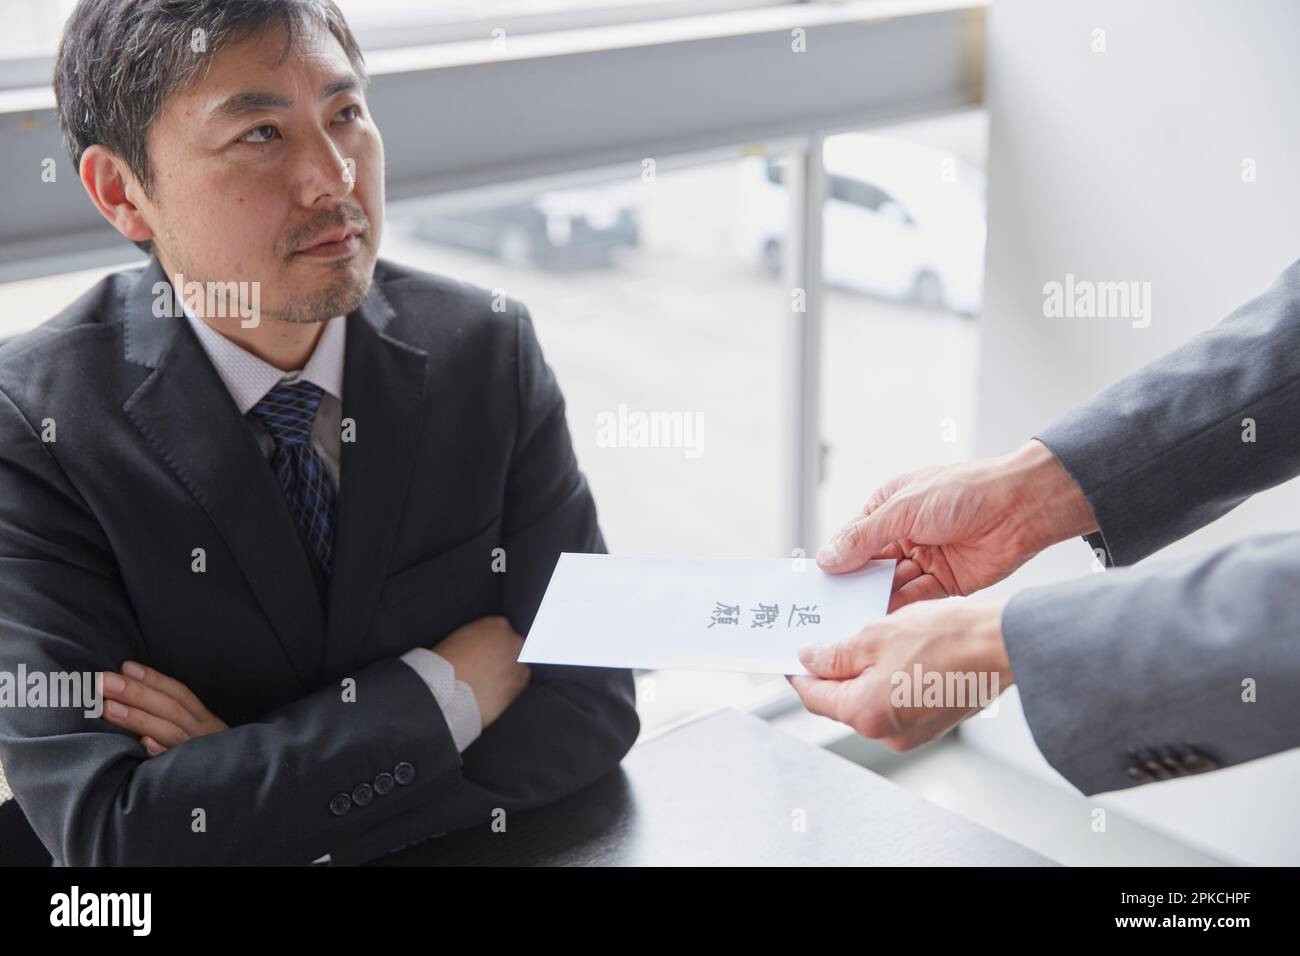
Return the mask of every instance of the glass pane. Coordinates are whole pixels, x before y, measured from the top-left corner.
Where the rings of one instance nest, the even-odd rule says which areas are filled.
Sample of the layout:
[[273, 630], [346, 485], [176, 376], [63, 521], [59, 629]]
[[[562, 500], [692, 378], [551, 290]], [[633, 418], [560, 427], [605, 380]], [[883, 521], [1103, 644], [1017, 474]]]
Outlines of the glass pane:
[[[611, 551], [635, 554], [769, 556], [785, 554], [783, 390], [790, 359], [784, 337], [789, 298], [777, 278], [768, 274], [766, 249], [785, 232], [785, 199], [768, 195], [767, 160], [760, 155], [663, 171], [645, 182], [634, 168], [627, 182], [602, 181], [556, 188], [519, 187], [389, 206], [382, 256], [503, 292], [528, 304], [547, 359], [563, 389], [576, 454], [593, 490], [602, 528]], [[742, 704], [772, 679], [745, 675], [674, 673], [640, 676], [643, 718], [647, 729], [723, 704]], [[119, 265], [0, 285], [0, 337], [16, 334], [49, 318]], [[123, 243], [124, 264], [139, 264], [138, 255]]]
[[824, 540], [861, 508], [874, 488], [897, 473], [924, 465], [959, 461], [972, 454], [978, 323], [983, 281], [986, 114], [976, 111], [827, 138], [823, 156], [829, 176], [844, 182], [846, 194], [867, 200], [857, 204], [830, 197], [825, 206], [823, 273], [826, 280], [823, 347], [822, 434], [829, 447], [819, 505], [819, 540]]
[[[568, 420], [580, 465], [590, 481], [610, 551], [635, 554], [773, 556], [785, 554], [783, 391], [789, 358], [783, 336], [789, 301], [779, 282], [765, 272], [764, 243], [785, 232], [784, 200], [771, 203], [765, 157], [755, 157], [658, 171], [649, 183], [633, 170], [629, 181], [595, 181], [563, 188], [507, 191], [427, 200], [391, 208], [382, 250], [385, 257], [506, 293], [528, 305], [544, 350], [566, 398]], [[643, 674], [640, 693], [644, 724], [651, 728], [704, 708], [739, 702], [767, 678], [722, 674]]]

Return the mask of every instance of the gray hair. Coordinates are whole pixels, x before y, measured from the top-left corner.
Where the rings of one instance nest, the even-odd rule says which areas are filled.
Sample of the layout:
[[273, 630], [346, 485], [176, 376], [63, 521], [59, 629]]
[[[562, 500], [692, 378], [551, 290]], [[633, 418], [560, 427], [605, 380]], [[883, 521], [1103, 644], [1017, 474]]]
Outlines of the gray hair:
[[[343, 16], [332, 0], [80, 0], [65, 26], [57, 54], [53, 80], [64, 145], [76, 169], [87, 147], [99, 143], [124, 160], [152, 201], [154, 180], [146, 145], [148, 128], [172, 93], [190, 87], [219, 50], [233, 41], [246, 39], [277, 23], [285, 30], [286, 43], [277, 65], [292, 53], [300, 36], [313, 26], [325, 27], [338, 40], [365, 87], [369, 83], [362, 53]], [[152, 254], [152, 241], [134, 242], [144, 252]], [[193, 45], [196, 38], [202, 38], [201, 53]]]

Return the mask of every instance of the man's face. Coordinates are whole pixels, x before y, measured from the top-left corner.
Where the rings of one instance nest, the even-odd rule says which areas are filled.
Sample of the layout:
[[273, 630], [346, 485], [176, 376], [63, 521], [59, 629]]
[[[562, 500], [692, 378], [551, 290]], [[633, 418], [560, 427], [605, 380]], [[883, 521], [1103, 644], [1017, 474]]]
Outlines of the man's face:
[[[276, 67], [285, 34], [275, 29], [220, 50], [194, 86], [171, 96], [149, 130], [148, 144], [154, 176], [154, 201], [134, 196], [154, 235], [154, 248], [170, 278], [182, 272], [185, 282], [259, 282], [261, 318], [301, 323], [321, 321], [356, 309], [368, 293], [382, 231], [384, 202], [384, 159], [381, 135], [371, 120], [358, 78], [341, 46], [326, 29], [297, 37], [298, 48]], [[344, 228], [360, 233], [345, 243], [304, 251], [324, 236]]]

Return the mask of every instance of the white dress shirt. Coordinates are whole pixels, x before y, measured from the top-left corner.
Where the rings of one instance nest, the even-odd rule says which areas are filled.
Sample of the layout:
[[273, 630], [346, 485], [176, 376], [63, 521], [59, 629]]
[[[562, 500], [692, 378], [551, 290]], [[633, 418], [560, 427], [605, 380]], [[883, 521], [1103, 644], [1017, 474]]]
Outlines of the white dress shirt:
[[[313, 353], [302, 370], [285, 373], [223, 336], [184, 307], [185, 313], [200, 342], [240, 411], [253, 430], [265, 456], [270, 459], [276, 447], [272, 435], [256, 417], [247, 413], [276, 385], [306, 379], [324, 390], [313, 426], [312, 446], [321, 457], [337, 495], [340, 488], [341, 410], [346, 329], [346, 316], [336, 316], [326, 321]], [[419, 646], [400, 656], [425, 681], [443, 713], [458, 751], [464, 751], [481, 733], [481, 717], [472, 689], [463, 681], [456, 679], [453, 665], [431, 649]]]

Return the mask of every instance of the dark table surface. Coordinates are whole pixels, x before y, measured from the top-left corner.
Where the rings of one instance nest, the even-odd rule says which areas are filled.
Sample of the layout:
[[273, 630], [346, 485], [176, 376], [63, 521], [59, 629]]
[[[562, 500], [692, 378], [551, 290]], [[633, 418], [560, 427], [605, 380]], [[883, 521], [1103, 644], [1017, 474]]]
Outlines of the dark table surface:
[[849, 761], [776, 730], [762, 719], [725, 709], [648, 740], [633, 749], [617, 771], [557, 804], [508, 816], [505, 832], [493, 832], [489, 826], [457, 832], [405, 848], [375, 862], [381, 865], [1053, 865], [1047, 858], [931, 803]]

